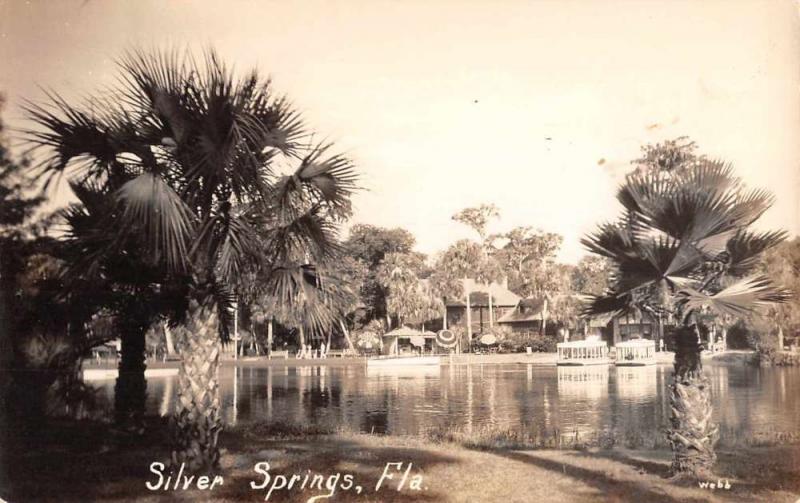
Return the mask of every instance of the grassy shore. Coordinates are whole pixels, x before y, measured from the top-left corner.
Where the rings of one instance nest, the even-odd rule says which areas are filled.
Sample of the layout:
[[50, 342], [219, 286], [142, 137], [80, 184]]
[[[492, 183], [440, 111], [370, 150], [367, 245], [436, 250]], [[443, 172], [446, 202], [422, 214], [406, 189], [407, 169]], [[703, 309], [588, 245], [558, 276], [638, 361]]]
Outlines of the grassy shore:
[[[698, 481], [675, 481], [668, 478], [669, 452], [665, 450], [612, 448], [552, 449], [513, 448], [494, 445], [470, 446], [459, 439], [404, 437], [337, 432], [283, 425], [253, 425], [225, 430], [222, 436], [223, 451], [220, 472], [225, 482], [210, 491], [149, 491], [144, 483], [158, 481], [148, 468], [153, 461], [167, 461], [166, 426], [163, 420], [151, 419], [146, 437], [121, 437], [102, 424], [53, 421], [14, 439], [6, 448], [0, 496], [12, 502], [41, 501], [78, 502], [101, 501], [263, 501], [270, 486], [282, 476], [320, 474], [328, 481], [330, 476], [350, 474], [363, 491], [357, 495], [354, 487], [345, 491], [341, 477], [332, 501], [427, 501], [578, 502], [601, 501], [796, 501], [800, 494], [800, 444], [786, 444], [767, 447], [721, 448], [717, 468], [718, 476], [729, 483], [730, 489], [699, 488]], [[274, 489], [268, 501], [302, 501], [331, 492], [323, 485], [319, 488]], [[271, 484], [262, 489], [252, 489], [250, 483], [261, 484], [265, 478], [253, 469], [257, 462], [270, 463]], [[388, 463], [403, 463], [400, 473], [390, 464], [391, 480], [385, 480], [379, 490], [375, 488]], [[410, 463], [409, 474], [404, 488], [398, 492], [397, 486]], [[410, 487], [415, 475], [419, 475], [419, 492]]]

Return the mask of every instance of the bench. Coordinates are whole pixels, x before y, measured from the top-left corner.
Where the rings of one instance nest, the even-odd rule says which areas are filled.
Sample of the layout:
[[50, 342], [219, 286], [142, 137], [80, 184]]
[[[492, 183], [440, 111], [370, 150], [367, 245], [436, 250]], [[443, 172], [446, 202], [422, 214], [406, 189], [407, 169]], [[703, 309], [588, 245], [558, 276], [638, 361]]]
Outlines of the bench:
[[278, 358], [278, 357], [286, 359], [290, 358], [289, 357], [289, 351], [287, 350], [272, 350], [274, 351], [270, 351], [268, 358], [270, 360], [274, 357]]

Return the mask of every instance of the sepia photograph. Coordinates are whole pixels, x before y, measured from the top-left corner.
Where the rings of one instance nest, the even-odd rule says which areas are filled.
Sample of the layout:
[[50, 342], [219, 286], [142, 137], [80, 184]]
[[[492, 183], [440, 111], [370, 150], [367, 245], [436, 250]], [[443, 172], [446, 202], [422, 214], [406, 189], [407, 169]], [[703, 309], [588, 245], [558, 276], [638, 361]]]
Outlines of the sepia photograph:
[[450, 502], [479, 503], [800, 502], [800, 0], [0, 0], [0, 503], [55, 502]]

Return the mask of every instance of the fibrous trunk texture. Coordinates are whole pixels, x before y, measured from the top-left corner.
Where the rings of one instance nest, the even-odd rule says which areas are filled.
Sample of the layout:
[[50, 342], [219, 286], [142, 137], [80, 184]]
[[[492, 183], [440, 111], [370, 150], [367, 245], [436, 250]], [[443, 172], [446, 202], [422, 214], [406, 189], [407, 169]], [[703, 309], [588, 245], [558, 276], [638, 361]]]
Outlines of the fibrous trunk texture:
[[697, 333], [693, 327], [682, 327], [676, 334], [676, 349], [673, 381], [670, 386], [671, 426], [667, 435], [673, 451], [672, 473], [677, 476], [687, 475], [701, 477], [709, 475], [716, 460], [714, 447], [717, 437], [717, 426], [712, 423], [712, 410], [710, 384], [703, 372], [700, 355], [702, 350]]
[[147, 327], [141, 323], [129, 322], [120, 326], [121, 334], [121, 355], [118, 367], [118, 376], [115, 387], [114, 416], [116, 425], [123, 430], [134, 432], [143, 432], [146, 394], [145, 363], [145, 334]]
[[222, 427], [220, 416], [220, 397], [218, 381], [218, 374], [221, 346], [218, 336], [217, 316], [211, 303], [200, 304], [192, 299], [189, 306], [189, 312], [185, 325], [180, 328], [180, 346], [181, 362], [178, 377], [178, 397], [173, 424], [173, 444], [172, 461], [175, 468], [185, 462], [185, 469], [193, 473], [210, 471], [216, 468], [219, 458], [218, 437]]

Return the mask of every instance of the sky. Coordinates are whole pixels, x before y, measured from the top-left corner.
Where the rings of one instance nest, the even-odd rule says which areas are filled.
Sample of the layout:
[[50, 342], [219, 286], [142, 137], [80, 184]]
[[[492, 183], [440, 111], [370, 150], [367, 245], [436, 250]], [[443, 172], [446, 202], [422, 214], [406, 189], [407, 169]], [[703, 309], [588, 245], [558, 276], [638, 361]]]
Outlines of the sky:
[[[272, 77], [276, 89], [289, 95], [319, 137], [331, 140], [356, 162], [364, 189], [355, 197], [353, 222], [408, 229], [417, 237], [417, 250], [431, 254], [475, 233], [450, 219], [459, 209], [484, 203], [495, 203], [502, 215], [489, 229], [498, 233], [523, 224], [565, 236], [559, 260], [575, 263], [584, 253], [579, 237], [619, 214], [614, 192], [643, 145], [688, 134], [705, 154], [731, 162], [746, 184], [772, 191], [778, 200], [757, 226], [800, 234], [800, 18], [797, 3], [786, 1], [551, 1], [533, 2], [474, 0], [336, 1], [0, 0], [0, 90], [9, 100], [3, 118], [10, 127], [24, 127], [20, 99], [42, 100], [44, 86], [74, 100], [114, 83], [116, 58], [128, 48], [215, 47], [230, 64], [243, 71], [255, 66]], [[67, 200], [63, 187], [54, 197]]]

